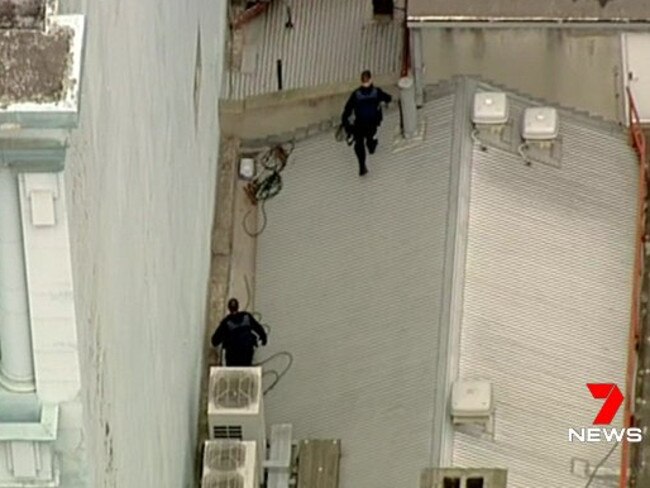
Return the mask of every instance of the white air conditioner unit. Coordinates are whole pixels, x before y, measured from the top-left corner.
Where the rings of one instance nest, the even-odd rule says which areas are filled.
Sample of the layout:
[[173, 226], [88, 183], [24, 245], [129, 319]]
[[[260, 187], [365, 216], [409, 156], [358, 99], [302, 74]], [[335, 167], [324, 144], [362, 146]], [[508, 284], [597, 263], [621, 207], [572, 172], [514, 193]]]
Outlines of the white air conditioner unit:
[[559, 123], [557, 110], [550, 107], [530, 107], [525, 109], [523, 126], [522, 137], [527, 143], [536, 143], [552, 141], [557, 138], [559, 131]]
[[250, 441], [217, 440], [215, 441], [207, 441], [204, 448], [203, 465], [202, 488], [259, 488], [257, 459], [257, 447], [255, 442]]
[[454, 425], [469, 424], [483, 424], [488, 432], [492, 431], [494, 416], [494, 403], [491, 383], [487, 381], [458, 381], [453, 384], [451, 402], [451, 409], [452, 421]]
[[266, 433], [263, 404], [262, 371], [260, 367], [243, 368], [237, 367], [212, 367], [210, 371], [208, 412], [209, 436], [211, 440], [225, 439], [256, 442], [257, 450], [258, 470], [262, 473], [266, 450]]
[[488, 127], [494, 130], [499, 130], [508, 122], [509, 116], [509, 110], [508, 101], [505, 93], [499, 92], [479, 92], [474, 94], [474, 101], [472, 117], [472, 121], [477, 128]]

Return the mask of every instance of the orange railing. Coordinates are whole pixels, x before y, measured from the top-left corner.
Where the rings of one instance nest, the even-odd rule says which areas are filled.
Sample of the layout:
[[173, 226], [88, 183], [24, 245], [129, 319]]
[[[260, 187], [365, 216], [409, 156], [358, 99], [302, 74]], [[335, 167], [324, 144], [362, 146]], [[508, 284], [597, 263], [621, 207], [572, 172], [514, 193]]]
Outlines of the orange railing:
[[[628, 87], [627, 94], [629, 105], [629, 127], [631, 143], [638, 155], [639, 159], [638, 193], [637, 208], [637, 220], [631, 310], [631, 319], [628, 346], [628, 360], [627, 364], [624, 426], [628, 428], [634, 426], [634, 416], [633, 407], [635, 399], [635, 379], [637, 363], [637, 355], [641, 324], [641, 311], [640, 307], [644, 264], [644, 243], [646, 232], [646, 226], [645, 203], [647, 195], [647, 168], [646, 139], [641, 127], [640, 117], [631, 92]], [[624, 440], [622, 446], [620, 488], [627, 488], [629, 476], [630, 460], [630, 451], [628, 441]]]

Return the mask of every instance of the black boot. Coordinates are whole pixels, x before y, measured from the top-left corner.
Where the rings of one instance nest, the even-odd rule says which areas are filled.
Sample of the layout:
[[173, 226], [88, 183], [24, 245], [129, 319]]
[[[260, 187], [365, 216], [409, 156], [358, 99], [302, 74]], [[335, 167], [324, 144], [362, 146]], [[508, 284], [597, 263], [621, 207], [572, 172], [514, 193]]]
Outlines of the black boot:
[[366, 159], [365, 149], [364, 144], [363, 138], [357, 137], [355, 140], [354, 150], [358, 160], [359, 166], [359, 175], [362, 176], [368, 173], [368, 171], [365, 163]]

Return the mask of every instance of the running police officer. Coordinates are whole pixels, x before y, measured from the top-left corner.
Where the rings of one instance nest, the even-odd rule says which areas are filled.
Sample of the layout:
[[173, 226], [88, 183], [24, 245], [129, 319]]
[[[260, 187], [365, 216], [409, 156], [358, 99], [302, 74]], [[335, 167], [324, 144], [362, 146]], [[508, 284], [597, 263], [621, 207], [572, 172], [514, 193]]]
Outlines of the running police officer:
[[[373, 85], [371, 71], [365, 70], [361, 75], [361, 86], [352, 93], [345, 106], [342, 116], [342, 124], [348, 134], [354, 138], [354, 148], [359, 164], [359, 172], [360, 176], [367, 174], [366, 159], [366, 146], [370, 154], [374, 153], [378, 144], [376, 137], [377, 129], [381, 123], [382, 117], [381, 102], [390, 103], [392, 96]], [[354, 122], [350, 123], [350, 117], [354, 113]]]

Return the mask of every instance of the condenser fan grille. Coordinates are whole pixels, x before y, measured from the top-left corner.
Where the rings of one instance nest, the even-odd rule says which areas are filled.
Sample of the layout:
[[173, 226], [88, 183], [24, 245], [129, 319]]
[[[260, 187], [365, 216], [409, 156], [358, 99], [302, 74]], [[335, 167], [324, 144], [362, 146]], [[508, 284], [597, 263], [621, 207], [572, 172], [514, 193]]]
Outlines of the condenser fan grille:
[[209, 443], [206, 448], [205, 460], [207, 465], [210, 469], [225, 471], [235, 470], [239, 468], [245, 463], [246, 457], [246, 448], [243, 444], [236, 442], [221, 441], [217, 443]]
[[217, 407], [230, 409], [241, 408], [246, 408], [257, 401], [259, 388], [258, 379], [255, 375], [246, 372], [230, 371], [226, 371], [214, 377], [211, 387], [211, 397], [213, 402]]
[[212, 472], [205, 475], [203, 479], [202, 488], [244, 488], [244, 479], [239, 473], [216, 473]]

